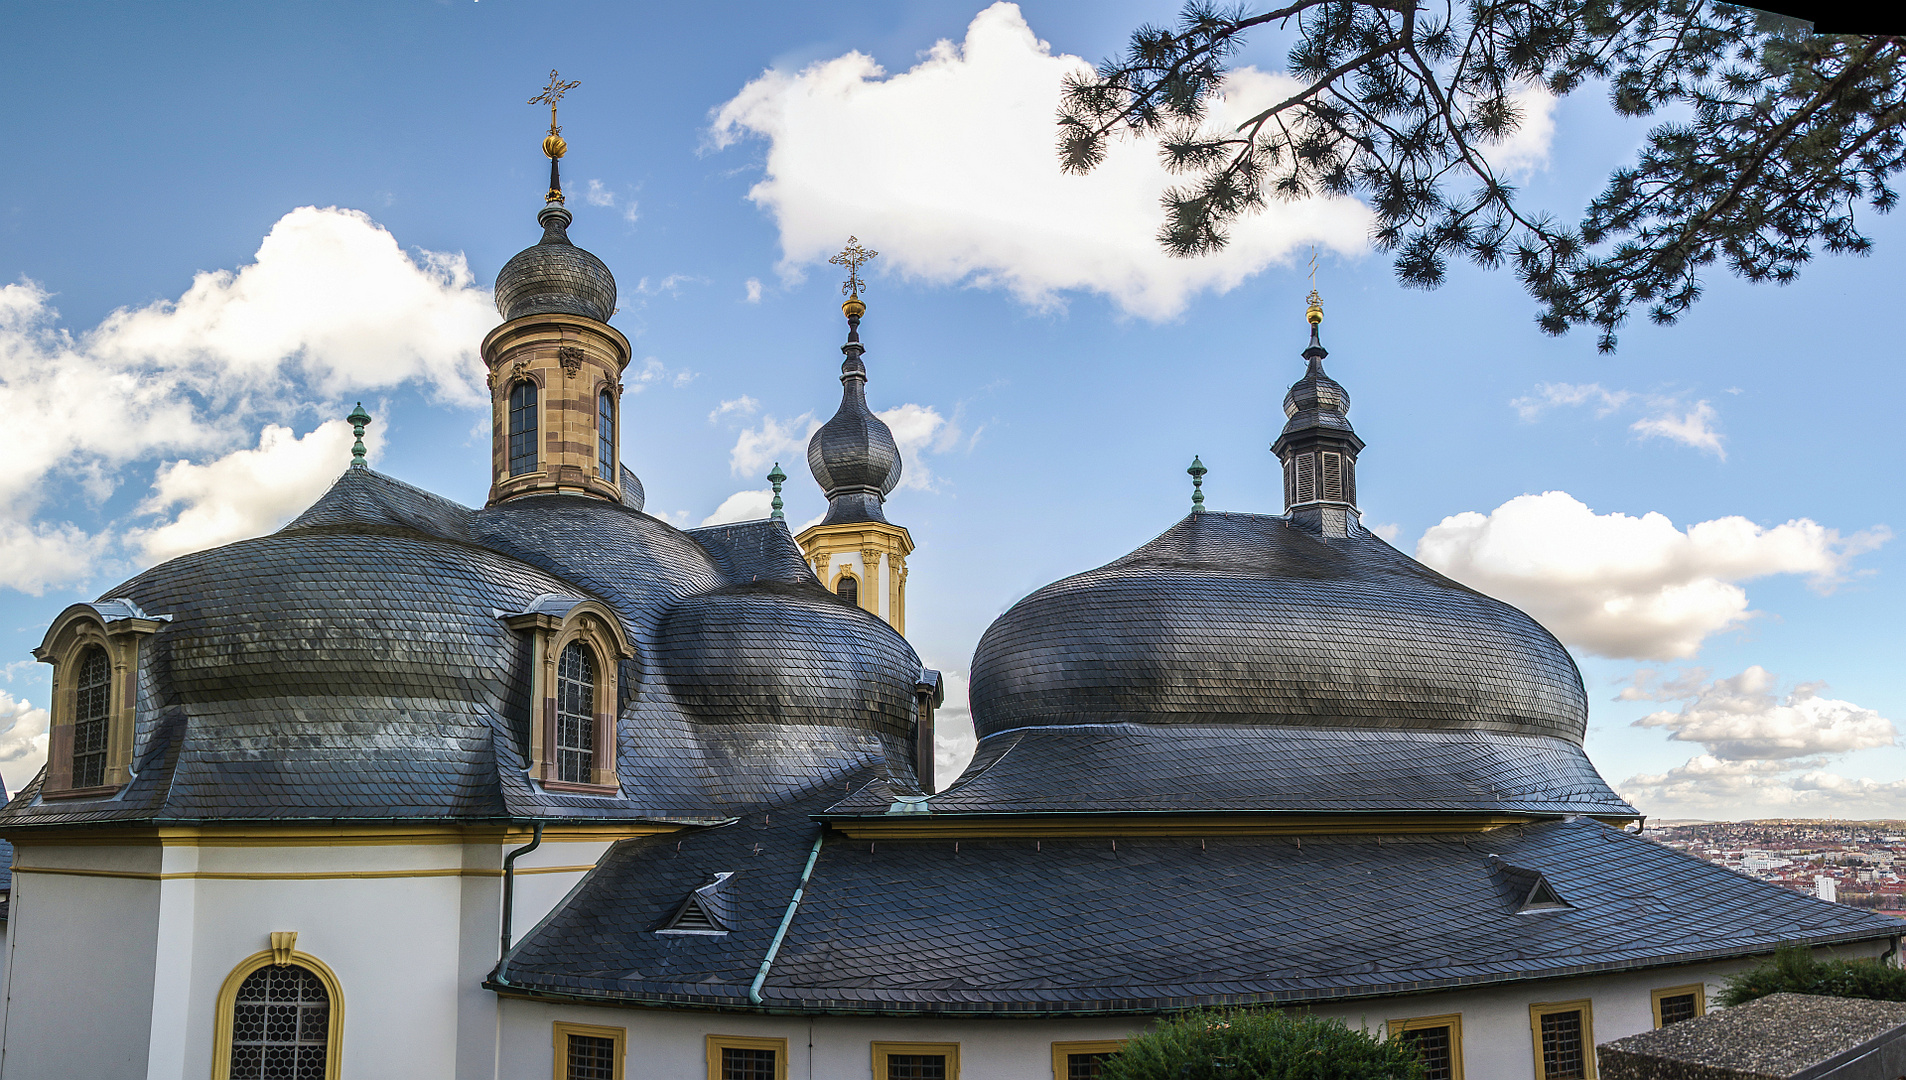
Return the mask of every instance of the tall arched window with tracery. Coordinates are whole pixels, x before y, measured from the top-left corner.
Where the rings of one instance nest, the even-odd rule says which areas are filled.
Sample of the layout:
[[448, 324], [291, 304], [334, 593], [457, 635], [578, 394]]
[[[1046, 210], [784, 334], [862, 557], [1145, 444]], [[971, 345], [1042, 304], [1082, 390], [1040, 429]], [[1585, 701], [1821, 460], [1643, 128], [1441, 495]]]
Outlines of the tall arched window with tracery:
[[509, 436], [508, 447], [510, 476], [517, 476], [535, 471], [537, 463], [537, 385], [529, 379], [521, 379], [511, 386], [509, 398]]
[[111, 663], [104, 649], [95, 646], [86, 649], [81, 658], [75, 686], [76, 690], [71, 758], [71, 786], [77, 789], [104, 785], [110, 729]]
[[556, 752], [559, 781], [584, 784], [594, 782], [596, 689], [595, 662], [590, 650], [580, 642], [571, 642], [562, 651], [558, 665], [556, 721]]
[[598, 472], [601, 479], [612, 482], [616, 479], [615, 472], [615, 400], [609, 389], [599, 393], [598, 412]]
[[229, 1080], [320, 1080], [333, 1074], [328, 1068], [332, 1005], [325, 984], [314, 972], [296, 964], [262, 966], [244, 979], [232, 1004]]

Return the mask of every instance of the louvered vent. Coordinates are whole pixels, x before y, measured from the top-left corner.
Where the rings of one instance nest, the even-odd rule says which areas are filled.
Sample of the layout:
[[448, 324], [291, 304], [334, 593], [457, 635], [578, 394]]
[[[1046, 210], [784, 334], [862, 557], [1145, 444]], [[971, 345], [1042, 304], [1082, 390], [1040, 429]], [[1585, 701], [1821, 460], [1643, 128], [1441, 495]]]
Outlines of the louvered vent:
[[670, 929], [679, 930], [712, 932], [719, 929], [696, 901], [690, 900], [684, 907], [671, 924]]
[[1342, 466], [1343, 456], [1339, 453], [1325, 452], [1321, 454], [1323, 499], [1327, 501], [1342, 501], [1344, 497], [1343, 470]]
[[1354, 506], [1357, 502], [1355, 478], [1355, 459], [1346, 457], [1344, 465], [1344, 500]]
[[1316, 501], [1315, 462], [1315, 455], [1307, 453], [1299, 455], [1295, 458], [1295, 496], [1291, 504], [1297, 505]]

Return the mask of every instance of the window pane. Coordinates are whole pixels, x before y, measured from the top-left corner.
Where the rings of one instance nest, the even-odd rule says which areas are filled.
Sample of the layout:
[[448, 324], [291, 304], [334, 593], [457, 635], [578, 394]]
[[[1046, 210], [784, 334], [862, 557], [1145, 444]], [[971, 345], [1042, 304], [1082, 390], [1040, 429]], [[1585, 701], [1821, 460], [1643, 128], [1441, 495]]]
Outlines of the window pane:
[[1067, 1064], [1067, 1074], [1064, 1080], [1098, 1080], [1102, 1076], [1104, 1063], [1112, 1055], [1108, 1053], [1096, 1052], [1094, 1053], [1073, 1053], [1068, 1055]]
[[567, 1067], [566, 1080], [614, 1080], [614, 1062], [615, 1040], [611, 1038], [569, 1034], [567, 1038]]
[[721, 1080], [775, 1080], [775, 1051], [768, 1049], [754, 1049], [723, 1047], [722, 1052]]
[[843, 599], [851, 603], [858, 603], [858, 583], [856, 579], [850, 576], [843, 576], [839, 581], [837, 588], [837, 594]]
[[536, 414], [537, 386], [529, 380], [521, 380], [512, 385], [509, 402], [509, 475], [516, 476], [534, 471], [537, 463], [537, 418]]
[[604, 391], [599, 396], [598, 433], [598, 470], [600, 478], [613, 482], [615, 478], [614, 473], [614, 414], [615, 408], [614, 399], [610, 392]]
[[1450, 1026], [1437, 1026], [1405, 1030], [1401, 1037], [1403, 1043], [1415, 1051], [1424, 1067], [1424, 1080], [1453, 1080], [1452, 1035]]
[[887, 1080], [947, 1080], [946, 1055], [938, 1054], [926, 1055], [888, 1054], [887, 1059], [888, 1065]]
[[573, 641], [564, 650], [558, 663], [556, 756], [559, 780], [576, 783], [592, 783], [595, 763], [594, 744], [595, 683], [594, 664], [588, 647]]
[[1582, 1014], [1578, 1009], [1565, 1012], [1546, 1014], [1541, 1017], [1543, 1072], [1541, 1080], [1585, 1080], [1586, 1069]]
[[329, 999], [322, 982], [314, 973], [294, 965], [265, 967], [251, 974], [241, 985], [234, 1004], [231, 1078], [235, 1080], [323, 1080], [328, 1049]]
[[1663, 996], [1660, 1000], [1660, 1010], [1662, 1026], [1694, 1018], [1696, 1014], [1695, 997], [1693, 993]]
[[72, 757], [71, 786], [79, 788], [103, 785], [110, 720], [111, 665], [104, 650], [93, 646], [82, 654], [76, 688]]

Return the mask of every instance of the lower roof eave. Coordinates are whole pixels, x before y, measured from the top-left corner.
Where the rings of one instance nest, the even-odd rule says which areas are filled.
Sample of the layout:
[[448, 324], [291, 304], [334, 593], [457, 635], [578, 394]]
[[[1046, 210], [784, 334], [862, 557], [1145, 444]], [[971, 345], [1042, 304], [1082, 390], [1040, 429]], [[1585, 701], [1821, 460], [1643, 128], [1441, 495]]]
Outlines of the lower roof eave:
[[685, 828], [723, 826], [738, 820], [732, 817], [706, 818], [509, 815], [445, 816], [210, 818], [161, 817], [115, 818], [91, 821], [11, 821], [0, 824], [0, 838], [19, 843], [55, 844], [82, 837], [94, 842], [203, 835], [272, 833], [324, 835], [360, 832], [447, 831], [498, 831], [511, 835], [542, 825], [546, 831], [567, 829], [623, 833], [634, 830], [642, 834], [670, 832]]
[[627, 1008], [678, 1009], [772, 1015], [998, 1018], [1056, 1018], [1149, 1015], [1216, 1006], [1310, 1006], [1372, 999], [1416, 996], [1460, 990], [1682, 966], [1697, 963], [1771, 955], [1782, 945], [1801, 944], [1817, 947], [1889, 940], [1897, 947], [1906, 930], [1906, 921], [1898, 926], [1751, 943], [1732, 947], [1525, 971], [1348, 987], [1318, 987], [1239, 994], [1195, 995], [1110, 999], [1100, 1002], [915, 1002], [904, 1005], [847, 999], [769, 1000], [759, 1004], [712, 995], [666, 994], [571, 989], [560, 990], [486, 979], [482, 987], [505, 997]]
[[1092, 837], [1192, 837], [1336, 834], [1436, 834], [1478, 832], [1541, 821], [1586, 817], [1617, 827], [1642, 819], [1640, 812], [1583, 809], [1451, 809], [1387, 808], [1325, 811], [1280, 809], [1240, 810], [1153, 810], [962, 812], [851, 814], [818, 813], [810, 816], [852, 839]]

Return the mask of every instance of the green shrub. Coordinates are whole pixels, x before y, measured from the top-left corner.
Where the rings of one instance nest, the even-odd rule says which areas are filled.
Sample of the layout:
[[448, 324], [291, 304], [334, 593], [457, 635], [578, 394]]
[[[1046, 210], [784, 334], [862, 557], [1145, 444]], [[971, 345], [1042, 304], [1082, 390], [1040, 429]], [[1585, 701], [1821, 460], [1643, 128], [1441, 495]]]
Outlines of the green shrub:
[[1105, 1063], [1103, 1080], [1418, 1080], [1423, 1073], [1414, 1053], [1396, 1041], [1380, 1042], [1337, 1021], [1273, 1011], [1229, 1009], [1195, 1011], [1160, 1022], [1154, 1029], [1129, 1041], [1123, 1050]]
[[1886, 965], [1875, 959], [1849, 960], [1819, 960], [1805, 947], [1790, 946], [1779, 949], [1774, 957], [1729, 979], [1720, 1000], [1725, 1006], [1731, 1007], [1774, 993], [1782, 992], [1906, 1002], [1906, 971]]

